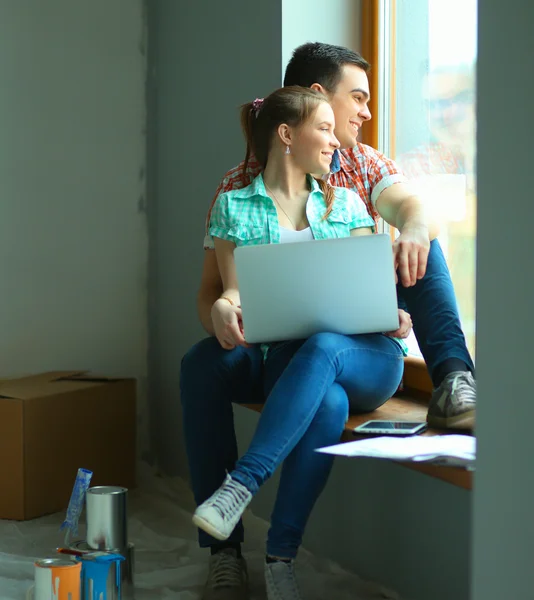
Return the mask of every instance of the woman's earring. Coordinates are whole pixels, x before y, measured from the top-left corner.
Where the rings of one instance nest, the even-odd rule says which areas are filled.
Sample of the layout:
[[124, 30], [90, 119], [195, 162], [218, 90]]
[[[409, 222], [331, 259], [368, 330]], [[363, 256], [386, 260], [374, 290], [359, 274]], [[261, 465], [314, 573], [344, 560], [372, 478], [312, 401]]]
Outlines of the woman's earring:
[[290, 149], [289, 145], [286, 146], [286, 150], [285, 154], [288, 155], [290, 154]]

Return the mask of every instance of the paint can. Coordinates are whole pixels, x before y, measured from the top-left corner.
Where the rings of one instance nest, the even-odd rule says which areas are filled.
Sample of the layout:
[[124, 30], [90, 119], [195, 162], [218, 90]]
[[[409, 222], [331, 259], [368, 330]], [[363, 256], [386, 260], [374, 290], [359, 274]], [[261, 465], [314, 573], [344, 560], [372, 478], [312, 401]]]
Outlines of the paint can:
[[63, 557], [59, 558], [50, 558], [37, 560], [34, 564], [35, 566], [35, 585], [28, 591], [27, 598], [33, 600], [80, 600], [81, 596], [81, 566], [78, 561], [69, 557]]
[[[134, 584], [135, 560], [135, 544], [130, 542], [125, 551], [117, 550], [113, 551], [121, 555], [126, 559], [120, 563], [121, 575], [121, 582], [124, 590], [132, 589]], [[69, 547], [71, 550], [85, 554], [90, 553], [94, 551], [85, 540], [79, 540], [72, 543]]]
[[84, 553], [82, 556], [77, 559], [81, 563], [82, 571], [82, 600], [123, 600], [126, 596], [123, 592], [121, 580], [121, 563], [125, 561], [123, 555], [102, 551]]
[[128, 492], [127, 488], [112, 486], [96, 486], [88, 489], [86, 495], [87, 542], [92, 549], [109, 551], [117, 549], [123, 549], [128, 547], [127, 521], [127, 502]]

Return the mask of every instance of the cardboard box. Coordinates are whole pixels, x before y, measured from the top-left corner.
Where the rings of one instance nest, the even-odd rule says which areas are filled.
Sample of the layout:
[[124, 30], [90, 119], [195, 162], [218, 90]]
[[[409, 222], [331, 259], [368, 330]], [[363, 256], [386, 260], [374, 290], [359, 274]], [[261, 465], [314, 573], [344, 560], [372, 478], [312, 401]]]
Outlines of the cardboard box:
[[16, 379], [0, 380], [0, 519], [24, 520], [64, 510], [68, 505], [78, 468], [93, 470], [91, 485], [120, 485], [130, 489], [135, 487], [136, 457], [136, 381], [132, 379], [118, 379], [95, 376], [84, 372], [49, 372]]

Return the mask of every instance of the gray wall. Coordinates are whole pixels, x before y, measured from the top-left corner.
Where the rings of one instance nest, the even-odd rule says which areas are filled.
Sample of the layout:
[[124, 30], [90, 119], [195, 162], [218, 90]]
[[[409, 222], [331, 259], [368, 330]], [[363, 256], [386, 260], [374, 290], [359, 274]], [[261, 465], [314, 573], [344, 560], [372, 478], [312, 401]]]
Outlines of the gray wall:
[[223, 175], [245, 157], [238, 115], [238, 106], [279, 86], [281, 81], [281, 7], [279, 1], [252, 3], [242, 0], [230, 0], [224, 3], [200, 1], [183, 5], [175, 0], [160, 0], [149, 4], [150, 70], [150, 141], [151, 165], [150, 193], [158, 199], [149, 203], [151, 240], [150, 257], [152, 295], [150, 301], [150, 349], [152, 441], [159, 462], [168, 472], [186, 474], [186, 468], [181, 436], [181, 422], [178, 387], [181, 358], [189, 348], [204, 335], [196, 314], [195, 300], [201, 272], [205, 218], [216, 188]]
[[[534, 404], [532, 400], [532, 358], [534, 287], [532, 280], [532, 261], [534, 254], [532, 183], [532, 146], [534, 131], [532, 100], [534, 93], [533, 69], [534, 43], [531, 28], [534, 17], [534, 5], [518, 0], [503, 3], [498, 0], [479, 1], [478, 124], [478, 193], [477, 362], [480, 404], [478, 415], [478, 459], [474, 504], [473, 569], [473, 600], [501, 600], [505, 598], [534, 598], [534, 521], [532, 511], [534, 504], [534, 470], [532, 466], [534, 439], [531, 426], [534, 421]], [[495, 94], [496, 80], [498, 86], [506, 90], [506, 100]]]
[[[182, 11], [174, 0], [162, 0], [150, 4], [151, 73], [150, 127], [151, 169], [150, 192], [157, 200], [149, 203], [151, 234], [150, 360], [153, 439], [159, 464], [169, 473], [188, 474], [181, 439], [181, 425], [178, 386], [180, 358], [203, 334], [195, 314], [195, 295], [198, 287], [203, 250], [201, 245], [206, 211], [221, 176], [244, 156], [236, 109], [240, 103], [269, 92], [281, 83], [282, 67], [294, 46], [307, 40], [325, 39], [321, 34], [325, 28], [330, 42], [349, 43], [348, 34], [336, 40], [334, 30], [349, 31], [342, 7], [348, 8], [349, 2], [335, 2], [336, 20], [316, 17], [327, 13], [328, 2], [314, 2], [315, 13], [292, 15], [295, 9], [289, 2], [249, 4], [243, 0], [190, 4]], [[332, 557], [365, 577], [371, 577], [395, 587], [411, 600], [465, 600], [468, 596], [470, 493], [391, 464], [339, 460], [311, 521], [305, 542], [316, 553]], [[258, 416], [243, 408], [236, 408], [236, 426], [241, 449], [246, 448]], [[276, 476], [260, 493], [253, 503], [254, 512], [268, 519], [277, 482]], [[358, 33], [357, 16], [353, 10], [354, 30]], [[304, 20], [313, 30], [301, 29]]]
[[91, 2], [18, 0], [0, 2], [0, 132], [0, 270], [3, 282], [0, 303], [0, 376], [11, 376], [47, 370], [88, 369], [104, 373], [134, 376], [140, 379], [140, 433], [147, 429], [144, 389], [147, 367], [146, 278], [148, 253], [144, 195], [145, 147], [145, 93], [144, 18], [141, 0], [95, 0]]

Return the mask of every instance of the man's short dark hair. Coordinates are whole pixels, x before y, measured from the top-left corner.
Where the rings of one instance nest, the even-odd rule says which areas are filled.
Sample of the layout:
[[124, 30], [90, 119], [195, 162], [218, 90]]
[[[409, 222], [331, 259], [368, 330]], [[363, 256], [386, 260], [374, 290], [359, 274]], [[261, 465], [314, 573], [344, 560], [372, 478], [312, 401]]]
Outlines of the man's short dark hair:
[[284, 86], [295, 86], [309, 87], [316, 82], [321, 85], [329, 92], [334, 92], [341, 79], [343, 66], [349, 64], [355, 65], [366, 72], [370, 69], [369, 63], [358, 53], [347, 48], [318, 42], [307, 43], [296, 48], [287, 66], [284, 79]]

